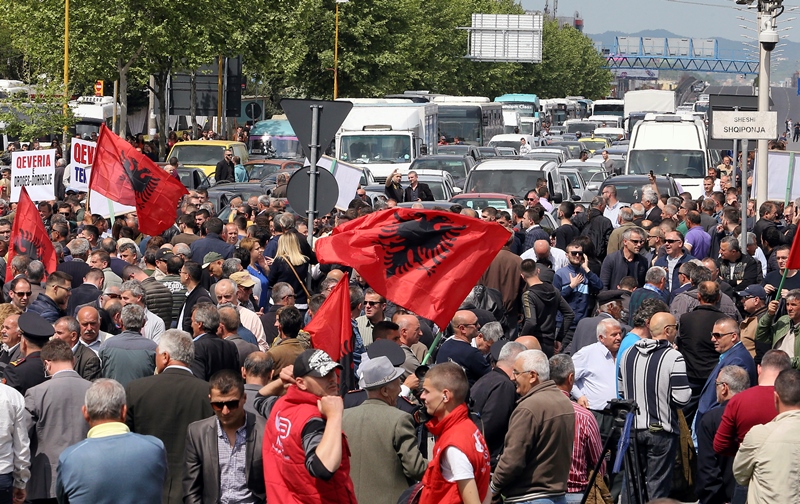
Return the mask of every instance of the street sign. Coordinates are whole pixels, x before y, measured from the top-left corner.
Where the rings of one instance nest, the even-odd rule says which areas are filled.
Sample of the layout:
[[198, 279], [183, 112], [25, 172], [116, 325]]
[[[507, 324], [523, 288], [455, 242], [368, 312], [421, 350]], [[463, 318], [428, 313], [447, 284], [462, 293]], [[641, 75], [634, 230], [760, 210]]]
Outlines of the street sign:
[[[708, 123], [708, 132], [714, 132], [714, 126], [715, 116], [718, 112], [737, 111], [758, 111], [758, 97], [751, 95], [752, 91], [752, 87], [735, 86], [735, 87], [717, 87], [712, 86], [705, 90], [709, 95], [709, 110], [707, 115]], [[731, 149], [731, 144], [730, 140], [716, 139], [711, 134], [708, 141], [708, 149]], [[747, 95], [733, 94], [722, 94], [722, 91], [729, 91], [729, 90], [737, 92], [747, 92]], [[773, 101], [770, 97], [770, 109], [774, 105]]]
[[312, 136], [312, 106], [319, 106], [319, 133], [318, 144], [320, 148], [320, 153], [324, 152], [328, 147], [352, 108], [353, 104], [347, 101], [330, 101], [314, 100], [282, 99], [280, 104], [296, 135], [307, 158], [312, 159], [310, 147]]
[[104, 81], [102, 80], [97, 80], [94, 87], [95, 91], [95, 96], [102, 97], [104, 94]]
[[[337, 202], [339, 194], [337, 181], [332, 173], [326, 169], [322, 169], [315, 172], [317, 187], [321, 187], [325, 189], [315, 192], [315, 203], [314, 208], [318, 213], [318, 215], [324, 215], [333, 210]], [[300, 215], [307, 213], [309, 206], [309, 198], [310, 172], [310, 168], [303, 168], [295, 172], [291, 177], [287, 186], [287, 198], [293, 210]], [[313, 229], [313, 222], [309, 222], [309, 230]]]
[[750, 111], [715, 111], [711, 134], [713, 139], [734, 140], [740, 139], [759, 140], [772, 140], [777, 138], [777, 111], [756, 112]]
[[250, 102], [246, 105], [245, 109], [247, 117], [254, 120], [257, 120], [261, 118], [262, 108], [261, 110], [261, 105], [256, 102]]

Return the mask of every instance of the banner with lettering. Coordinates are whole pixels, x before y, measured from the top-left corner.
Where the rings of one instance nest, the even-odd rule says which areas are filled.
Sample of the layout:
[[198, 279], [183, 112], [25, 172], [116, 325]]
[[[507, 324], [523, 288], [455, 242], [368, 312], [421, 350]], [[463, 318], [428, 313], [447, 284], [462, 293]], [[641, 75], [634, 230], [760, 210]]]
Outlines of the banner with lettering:
[[88, 191], [91, 168], [94, 158], [96, 147], [96, 142], [73, 138], [71, 146], [71, 162], [69, 166], [70, 172], [70, 181], [69, 188], [78, 191], [84, 192]]
[[16, 151], [12, 153], [11, 179], [11, 202], [19, 202], [21, 187], [25, 187], [32, 201], [49, 201], [55, 199], [54, 186], [56, 149], [47, 150], [23, 151]]

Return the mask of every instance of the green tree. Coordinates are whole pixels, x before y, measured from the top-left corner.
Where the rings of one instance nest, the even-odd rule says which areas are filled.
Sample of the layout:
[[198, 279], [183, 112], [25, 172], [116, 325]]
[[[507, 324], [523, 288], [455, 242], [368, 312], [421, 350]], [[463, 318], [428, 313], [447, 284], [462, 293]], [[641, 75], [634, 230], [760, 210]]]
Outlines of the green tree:
[[23, 93], [15, 94], [10, 97], [0, 101], [0, 123], [4, 124], [4, 130], [8, 135], [25, 141], [55, 135], [61, 134], [63, 130], [75, 124], [75, 118], [61, 91], [62, 87], [60, 83], [42, 83], [31, 87], [31, 97]]

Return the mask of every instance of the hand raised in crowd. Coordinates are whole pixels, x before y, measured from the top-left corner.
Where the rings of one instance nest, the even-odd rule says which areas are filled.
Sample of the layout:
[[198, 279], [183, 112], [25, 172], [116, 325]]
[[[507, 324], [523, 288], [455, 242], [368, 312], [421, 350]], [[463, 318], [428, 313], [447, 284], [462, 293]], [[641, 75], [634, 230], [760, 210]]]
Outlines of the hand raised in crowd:
[[329, 419], [342, 416], [344, 408], [343, 403], [343, 399], [339, 396], [324, 396], [317, 400], [318, 408], [324, 419]]
[[779, 305], [780, 302], [777, 300], [772, 300], [768, 305], [768, 313], [770, 316], [774, 316], [777, 312]]

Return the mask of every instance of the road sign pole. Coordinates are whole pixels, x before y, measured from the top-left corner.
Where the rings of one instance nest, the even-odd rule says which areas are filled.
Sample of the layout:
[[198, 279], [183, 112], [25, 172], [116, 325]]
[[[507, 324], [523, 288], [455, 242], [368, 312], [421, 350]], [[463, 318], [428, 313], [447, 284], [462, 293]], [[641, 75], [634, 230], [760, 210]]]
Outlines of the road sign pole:
[[317, 105], [311, 105], [312, 118], [311, 123], [311, 140], [309, 146], [310, 151], [309, 184], [309, 203], [307, 212], [309, 233], [308, 238], [309, 243], [313, 249], [316, 210], [317, 168], [317, 164], [319, 157], [319, 124], [320, 112], [323, 106]]
[[[769, 111], [770, 77], [770, 60], [771, 52], [764, 49], [764, 44], [759, 44], [759, 52], [760, 56], [759, 67], [758, 106], [758, 112], [764, 112]], [[768, 176], [767, 172], [768, 162], [768, 140], [764, 139], [759, 139], [757, 143], [757, 168], [756, 172], [757, 182], [757, 204], [760, 205], [768, 200]], [[772, 22], [772, 11], [764, 12], [759, 8], [758, 21], [759, 31], [764, 29], [763, 21], [766, 16], [769, 20], [770, 25]]]
[[745, 253], [747, 244], [747, 183], [746, 185], [748, 163], [747, 159], [748, 153], [748, 145], [749, 141], [746, 139], [742, 139], [742, 165], [741, 169], [742, 173], [742, 192], [741, 225], [740, 242], [742, 253]]

